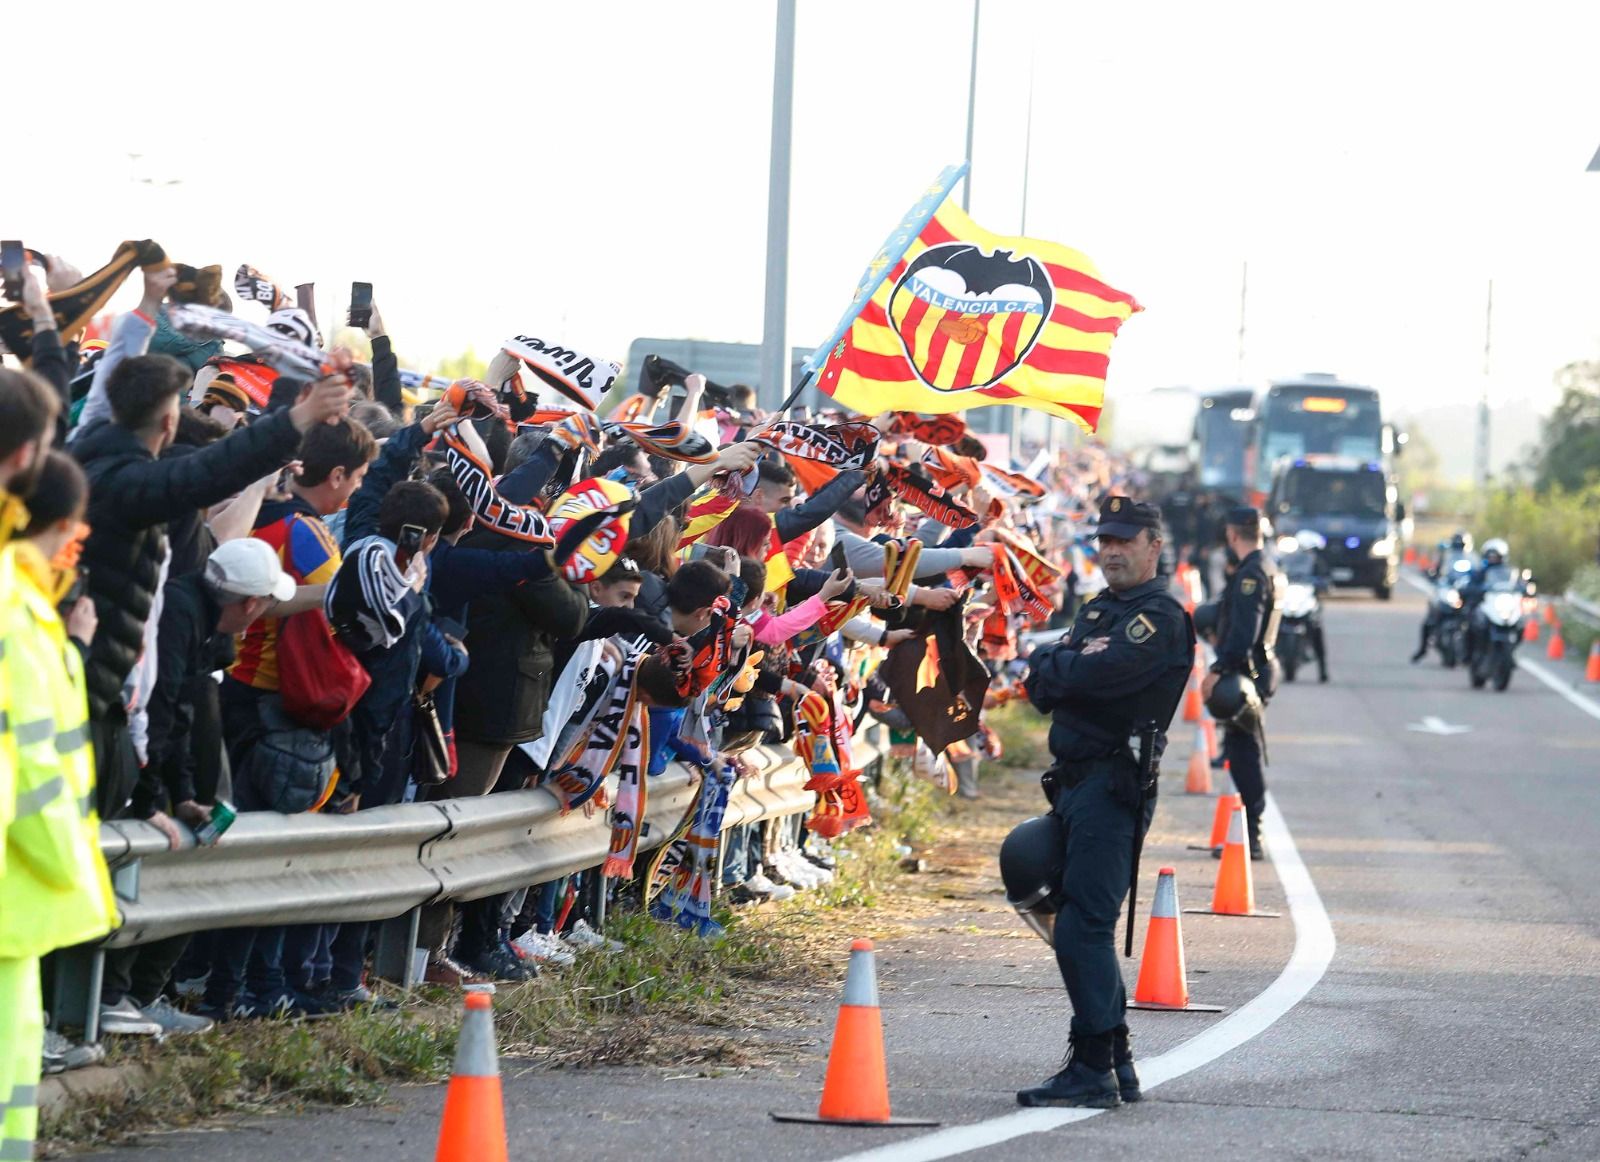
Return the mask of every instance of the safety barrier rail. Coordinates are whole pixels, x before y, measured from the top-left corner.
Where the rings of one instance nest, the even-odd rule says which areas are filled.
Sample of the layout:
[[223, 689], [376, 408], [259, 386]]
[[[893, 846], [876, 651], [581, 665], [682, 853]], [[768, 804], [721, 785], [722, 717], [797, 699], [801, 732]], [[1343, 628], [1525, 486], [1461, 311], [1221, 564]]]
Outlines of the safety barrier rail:
[[[101, 843], [116, 886], [122, 923], [96, 950], [74, 950], [57, 956], [54, 1014], [58, 1023], [81, 1027], [94, 1039], [104, 951], [217, 928], [378, 920], [377, 974], [410, 986], [420, 970], [415, 945], [419, 909], [430, 902], [472, 900], [600, 866], [610, 848], [611, 826], [608, 812], [561, 814], [555, 795], [541, 788], [464, 799], [376, 808], [346, 816], [244, 812], [217, 845], [201, 848], [188, 836], [177, 851], [154, 825], [137, 820], [102, 824]], [[787, 750], [762, 746], [744, 756], [756, 772], [735, 782], [724, 818], [724, 829], [805, 812], [815, 803], [803, 764]], [[697, 778], [676, 764], [649, 782], [647, 808], [638, 850], [650, 851], [669, 840], [696, 802]], [[860, 768], [874, 775], [881, 760], [874, 736], [882, 728], [870, 723], [855, 741], [854, 756]]]
[[1569, 588], [1563, 596], [1563, 603], [1579, 615], [1580, 619], [1592, 625], [1600, 626], [1600, 606], [1584, 598]]

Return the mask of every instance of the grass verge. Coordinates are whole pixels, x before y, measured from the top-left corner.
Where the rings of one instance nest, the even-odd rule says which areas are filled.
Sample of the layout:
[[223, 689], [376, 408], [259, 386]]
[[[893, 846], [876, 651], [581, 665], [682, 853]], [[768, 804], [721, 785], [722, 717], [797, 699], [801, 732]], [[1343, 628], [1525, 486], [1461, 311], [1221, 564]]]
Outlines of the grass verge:
[[[811, 1051], [818, 1033], [806, 1003], [838, 993], [852, 935], [891, 936], [911, 917], [926, 910], [901, 866], [906, 847], [920, 851], [937, 840], [954, 808], [942, 791], [909, 775], [909, 764], [892, 763], [871, 798], [875, 823], [836, 841], [840, 870], [834, 883], [780, 904], [716, 908], [726, 935], [703, 940], [633, 912], [613, 911], [606, 928], [626, 949], [610, 955], [582, 955], [574, 966], [518, 986], [502, 986], [496, 998], [496, 1027], [501, 1055], [535, 1069], [638, 1065], [716, 1072], [752, 1069]], [[423, 986], [394, 1013], [355, 1013], [302, 1023], [257, 1021], [222, 1026], [206, 1036], [155, 1043], [112, 1039], [108, 1061], [141, 1078], [135, 1092], [73, 1097], [45, 1117], [39, 1136], [49, 1155], [126, 1141], [144, 1132], [185, 1127], [221, 1117], [320, 1106], [355, 1106], [382, 1102], [390, 1083], [442, 1081], [450, 1072], [460, 1014], [459, 994]]]

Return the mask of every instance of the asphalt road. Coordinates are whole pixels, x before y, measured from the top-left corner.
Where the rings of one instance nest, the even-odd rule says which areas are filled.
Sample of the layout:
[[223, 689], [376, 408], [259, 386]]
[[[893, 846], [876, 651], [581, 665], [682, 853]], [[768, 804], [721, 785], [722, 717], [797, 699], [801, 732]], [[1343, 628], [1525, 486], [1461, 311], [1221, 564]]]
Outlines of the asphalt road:
[[[1299, 1002], [1217, 1058], [1164, 1082], [1141, 1105], [986, 1144], [1017, 1129], [1013, 1091], [1051, 1073], [1064, 1046], [1067, 1009], [1049, 950], [1008, 915], [991, 878], [951, 884], [948, 912], [880, 948], [879, 965], [895, 1112], [967, 1126], [967, 1157], [993, 1159], [1201, 1157], [1256, 1158], [1600, 1158], [1600, 918], [1588, 862], [1600, 845], [1600, 722], [1522, 672], [1504, 694], [1470, 690], [1464, 673], [1407, 664], [1423, 602], [1405, 587], [1392, 603], [1336, 596], [1327, 612], [1333, 682], [1287, 685], [1270, 708], [1270, 786], [1338, 942], [1329, 965]], [[632, 1157], [645, 1150], [708, 1158], [833, 1159], [884, 1146], [883, 1160], [950, 1156], [950, 1139], [929, 1131], [795, 1126], [770, 1123], [767, 1110], [813, 1108], [820, 1086], [832, 1006], [819, 1002], [793, 1062], [731, 1077], [650, 1068], [528, 1074], [504, 1064], [512, 1156], [564, 1159]], [[161, 1162], [432, 1158], [441, 1090], [399, 1089], [390, 1107], [262, 1120], [215, 1133], [172, 1135], [98, 1157]], [[1226, 1005], [1227, 1014], [1131, 1013], [1139, 1055], [1150, 1060], [1210, 1031], [1242, 1028], [1295, 952], [1299, 922], [1302, 970], [1312, 924], [1303, 905], [1279, 920], [1183, 917], [1193, 999]], [[1184, 904], [1205, 903], [1216, 864], [1184, 846], [1205, 835], [1212, 801], [1180, 793], [1188, 738], [1177, 739], [1145, 868], [1145, 904], [1160, 863], [1175, 865]], [[1256, 864], [1259, 906], [1284, 910], [1293, 869]], [[1408, 729], [1430, 718], [1471, 730], [1442, 735]]]

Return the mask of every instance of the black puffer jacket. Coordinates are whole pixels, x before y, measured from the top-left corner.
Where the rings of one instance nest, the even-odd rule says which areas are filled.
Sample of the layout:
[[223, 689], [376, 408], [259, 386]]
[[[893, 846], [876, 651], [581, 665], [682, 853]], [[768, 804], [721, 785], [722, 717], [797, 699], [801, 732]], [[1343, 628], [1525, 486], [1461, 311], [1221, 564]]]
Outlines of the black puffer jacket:
[[[540, 580], [526, 582], [505, 593], [492, 593], [473, 598], [467, 611], [467, 646], [471, 665], [458, 681], [454, 722], [458, 739], [493, 746], [509, 746], [538, 739], [542, 733], [542, 717], [549, 697], [554, 667], [553, 646], [556, 639], [576, 637], [584, 627], [589, 604], [582, 590], [555, 576]], [[526, 547], [491, 530], [478, 530], [463, 538], [463, 546], [514, 552], [526, 551]]]
[[90, 479], [90, 502], [86, 519], [92, 529], [81, 558], [89, 571], [88, 593], [93, 599], [100, 622], [85, 666], [91, 719], [98, 719], [120, 701], [120, 692], [141, 651], [167, 545], [166, 522], [223, 500], [292, 460], [301, 439], [287, 412], [278, 412], [203, 449], [178, 457], [158, 461], [133, 432], [112, 423], [101, 423], [82, 433], [70, 448]]

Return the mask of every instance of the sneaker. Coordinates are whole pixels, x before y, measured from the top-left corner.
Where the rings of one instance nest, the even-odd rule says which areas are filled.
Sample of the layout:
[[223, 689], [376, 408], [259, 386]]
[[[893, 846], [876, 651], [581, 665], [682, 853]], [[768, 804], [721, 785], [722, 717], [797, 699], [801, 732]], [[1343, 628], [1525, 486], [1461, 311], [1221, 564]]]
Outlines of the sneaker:
[[463, 958], [462, 963], [467, 969], [487, 979], [508, 982], [519, 982], [534, 979], [540, 974], [535, 963], [522, 961], [505, 945], [497, 944], [474, 957]]
[[162, 1025], [146, 1016], [130, 999], [125, 997], [118, 1005], [100, 1005], [100, 1031], [104, 1034], [131, 1036], [150, 1036], [161, 1037], [164, 1032]]
[[780, 901], [790, 899], [796, 894], [794, 888], [787, 885], [780, 885], [772, 881], [763, 872], [759, 872], [747, 879], [744, 886], [750, 891], [771, 900]]
[[788, 884], [798, 891], [808, 890], [817, 886], [818, 882], [809, 874], [812, 869], [807, 865], [807, 870], [803, 871], [796, 867], [786, 851], [775, 854], [768, 865], [775, 882]]
[[581, 951], [588, 950], [612, 953], [624, 951], [625, 945], [618, 941], [607, 938], [590, 926], [585, 919], [576, 920], [562, 938], [569, 945]]
[[551, 933], [540, 933], [535, 930], [530, 930], [511, 943], [515, 949], [536, 963], [564, 967], [574, 964], [576, 960], [574, 952], [563, 943], [560, 938]]
[[57, 1031], [47, 1028], [44, 1035], [43, 1050], [43, 1061], [45, 1072], [52, 1074], [99, 1064], [105, 1060], [105, 1050], [97, 1043], [74, 1043]]
[[344, 1011], [361, 1008], [371, 1011], [393, 1011], [400, 1007], [397, 1001], [374, 993], [366, 985], [359, 985], [351, 989], [338, 989], [328, 988], [320, 995], [324, 1000]]
[[[1104, 1109], [1114, 1108], [1121, 1104], [1118, 1081], [1112, 1067], [1112, 1035], [1108, 1033], [1092, 1037], [1074, 1037], [1062, 1069], [1041, 1085], [1017, 1092], [1017, 1102], [1024, 1107], [1078, 1107]], [[1091, 1055], [1097, 1059], [1094, 1065], [1084, 1059]]]
[[836, 869], [837, 863], [836, 857], [829, 848], [823, 848], [818, 843], [818, 850], [801, 849], [801, 855], [809, 862], [822, 869], [830, 872]]
[[208, 976], [202, 976], [190, 979], [175, 981], [173, 987], [178, 997], [185, 999], [198, 1000], [203, 997]]
[[206, 1017], [183, 1012], [174, 1007], [165, 997], [160, 997], [143, 1008], [144, 1015], [159, 1025], [166, 1035], [196, 1034], [208, 1032], [214, 1027], [214, 1021]]
[[458, 987], [470, 983], [482, 982], [485, 977], [463, 965], [447, 955], [436, 953], [429, 957], [423, 979], [427, 983]]
[[275, 994], [259, 997], [252, 994], [243, 994], [233, 1007], [232, 1016], [241, 1019], [291, 1019], [325, 1017], [334, 1014], [339, 1010], [330, 1002], [287, 987]]

